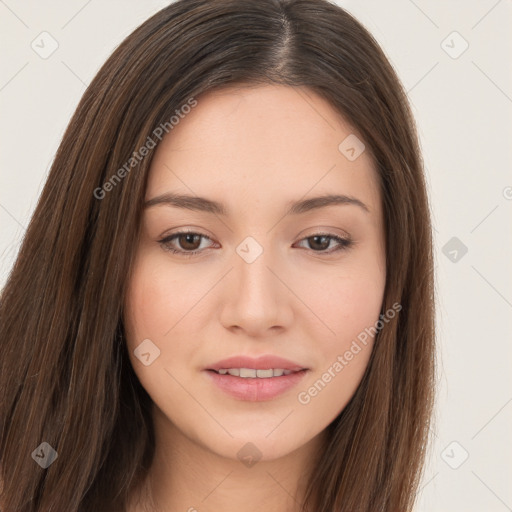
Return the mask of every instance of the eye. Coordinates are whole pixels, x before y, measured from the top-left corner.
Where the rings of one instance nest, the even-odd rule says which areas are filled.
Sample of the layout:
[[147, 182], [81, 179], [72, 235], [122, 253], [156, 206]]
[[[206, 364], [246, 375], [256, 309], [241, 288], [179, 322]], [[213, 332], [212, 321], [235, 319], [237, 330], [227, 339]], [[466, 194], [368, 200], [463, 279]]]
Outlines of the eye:
[[[318, 233], [303, 239], [298, 243], [306, 241], [313, 252], [328, 254], [349, 248], [353, 243], [352, 239], [339, 237], [341, 236], [325, 233]], [[330, 244], [334, 241], [334, 247]]]
[[[161, 245], [163, 249], [172, 253], [187, 256], [193, 256], [193, 255], [203, 251], [204, 247], [201, 248], [201, 239], [210, 240], [211, 242], [211, 239], [205, 235], [199, 233], [188, 231], [180, 231], [166, 237], [158, 241]], [[176, 241], [181, 248], [177, 248], [172, 244]]]
[[[188, 257], [202, 252], [206, 247], [201, 247], [202, 239], [211, 241], [211, 239], [205, 235], [190, 231], [181, 231], [172, 234], [158, 241], [164, 250]], [[313, 252], [325, 254], [330, 254], [350, 247], [354, 242], [350, 239], [327, 233], [318, 233], [303, 239], [298, 243], [306, 241]], [[179, 247], [176, 249], [176, 242]]]

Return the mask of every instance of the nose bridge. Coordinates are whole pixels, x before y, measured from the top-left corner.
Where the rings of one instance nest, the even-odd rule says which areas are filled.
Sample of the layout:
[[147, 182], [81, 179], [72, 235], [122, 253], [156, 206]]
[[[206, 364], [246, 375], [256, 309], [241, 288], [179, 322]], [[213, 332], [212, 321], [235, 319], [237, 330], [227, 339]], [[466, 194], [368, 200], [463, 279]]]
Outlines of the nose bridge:
[[285, 287], [276, 276], [279, 272], [279, 264], [274, 256], [276, 252], [266, 247], [253, 237], [247, 237], [236, 247], [236, 252], [233, 256], [233, 270], [230, 274], [234, 283], [223, 307], [222, 320], [226, 328], [237, 326], [253, 333], [288, 323], [291, 316]]
[[269, 248], [265, 248], [257, 241], [252, 237], [248, 237], [236, 248], [237, 256], [235, 259], [235, 278], [238, 282], [236, 287], [237, 291], [238, 300], [247, 307], [252, 308], [254, 313], [260, 312], [270, 307], [272, 302], [276, 302], [275, 293], [277, 292], [275, 278], [267, 266], [272, 267], [272, 252]]

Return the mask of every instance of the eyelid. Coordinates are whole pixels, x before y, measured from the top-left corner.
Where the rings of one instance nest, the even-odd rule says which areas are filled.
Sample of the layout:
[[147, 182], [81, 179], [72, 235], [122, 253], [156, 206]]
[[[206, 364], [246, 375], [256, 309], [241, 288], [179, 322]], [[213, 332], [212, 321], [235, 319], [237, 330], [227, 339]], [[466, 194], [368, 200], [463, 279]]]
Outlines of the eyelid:
[[[309, 235], [301, 237], [294, 245], [301, 242], [306, 241], [311, 238], [318, 237], [326, 237], [338, 243], [337, 247], [326, 250], [317, 251], [316, 250], [304, 248], [315, 255], [326, 256], [351, 248], [355, 243], [351, 236], [347, 234], [346, 236], [339, 235], [326, 231], [316, 231]], [[203, 239], [209, 240], [213, 242], [212, 238], [196, 229], [189, 229], [185, 228], [181, 230], [174, 232], [163, 237], [158, 242], [162, 247], [165, 250], [177, 255], [188, 257], [203, 253], [206, 248], [189, 251], [179, 249], [175, 249], [170, 246], [170, 242], [182, 235], [190, 234], [199, 236]]]
[[213, 242], [212, 238], [196, 229], [184, 228], [180, 230], [169, 234], [164, 236], [157, 241], [162, 247], [163, 249], [172, 253], [182, 255], [186, 257], [195, 255], [204, 252], [204, 248], [191, 251], [187, 251], [173, 248], [169, 245], [173, 240], [178, 238], [181, 235], [191, 234], [200, 236], [203, 240], [204, 238]]
[[322, 251], [316, 251], [309, 249], [310, 252], [316, 255], [323, 255], [327, 256], [349, 248], [353, 246], [355, 242], [350, 236], [342, 236], [327, 232], [316, 232], [312, 234], [301, 238], [300, 238], [298, 242], [302, 242], [311, 238], [318, 237], [324, 237], [329, 238], [334, 241], [338, 243], [337, 247], [328, 250]]

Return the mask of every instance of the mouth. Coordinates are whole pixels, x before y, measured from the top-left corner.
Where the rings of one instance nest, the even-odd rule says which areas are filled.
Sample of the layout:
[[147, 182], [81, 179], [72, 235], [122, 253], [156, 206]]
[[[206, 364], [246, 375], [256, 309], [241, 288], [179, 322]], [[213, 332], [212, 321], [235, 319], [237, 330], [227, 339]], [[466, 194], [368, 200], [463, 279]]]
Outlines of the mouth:
[[304, 368], [299, 370], [294, 370], [278, 368], [265, 369], [245, 368], [221, 368], [217, 370], [209, 369], [207, 370], [222, 375], [227, 375], [247, 379], [267, 379], [277, 377], [287, 376], [293, 373], [297, 373], [308, 369]]
[[242, 401], [257, 402], [273, 400], [289, 391], [299, 383], [310, 370], [310, 369], [288, 360], [272, 356], [265, 356], [258, 358], [249, 358], [242, 356], [236, 356], [219, 362], [204, 370], [210, 381], [220, 390], [231, 397]]
[[274, 400], [280, 397], [286, 397], [286, 393], [295, 388], [310, 370], [306, 368], [302, 368], [293, 370], [281, 368], [245, 368], [219, 368], [218, 370], [208, 369], [204, 372], [209, 378], [210, 383], [223, 394], [240, 401], [249, 402], [262, 402]]
[[296, 362], [280, 357], [272, 355], [264, 355], [257, 357], [252, 357], [241, 355], [237, 355], [219, 361], [205, 368], [205, 370], [211, 370], [223, 375], [227, 374], [243, 378], [263, 378], [278, 377], [307, 369], [307, 367]]

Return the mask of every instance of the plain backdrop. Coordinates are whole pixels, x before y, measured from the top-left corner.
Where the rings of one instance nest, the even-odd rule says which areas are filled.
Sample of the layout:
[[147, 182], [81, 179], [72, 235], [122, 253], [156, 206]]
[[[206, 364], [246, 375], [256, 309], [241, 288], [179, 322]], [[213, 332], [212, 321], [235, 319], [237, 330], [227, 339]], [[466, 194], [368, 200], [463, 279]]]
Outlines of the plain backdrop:
[[[382, 46], [407, 89], [419, 130], [431, 199], [435, 239], [438, 305], [439, 386], [434, 437], [416, 512], [502, 512], [512, 509], [512, 375], [512, 277], [511, 273], [512, 239], [512, 149], [512, 0], [455, 1], [397, 0], [338, 1], [367, 27]], [[0, 288], [5, 282], [66, 126], [86, 86], [116, 46], [136, 27], [169, 2], [159, 0], [58, 0], [0, 0], [0, 110]], [[48, 52], [58, 44], [51, 56], [41, 55], [43, 45]]]

